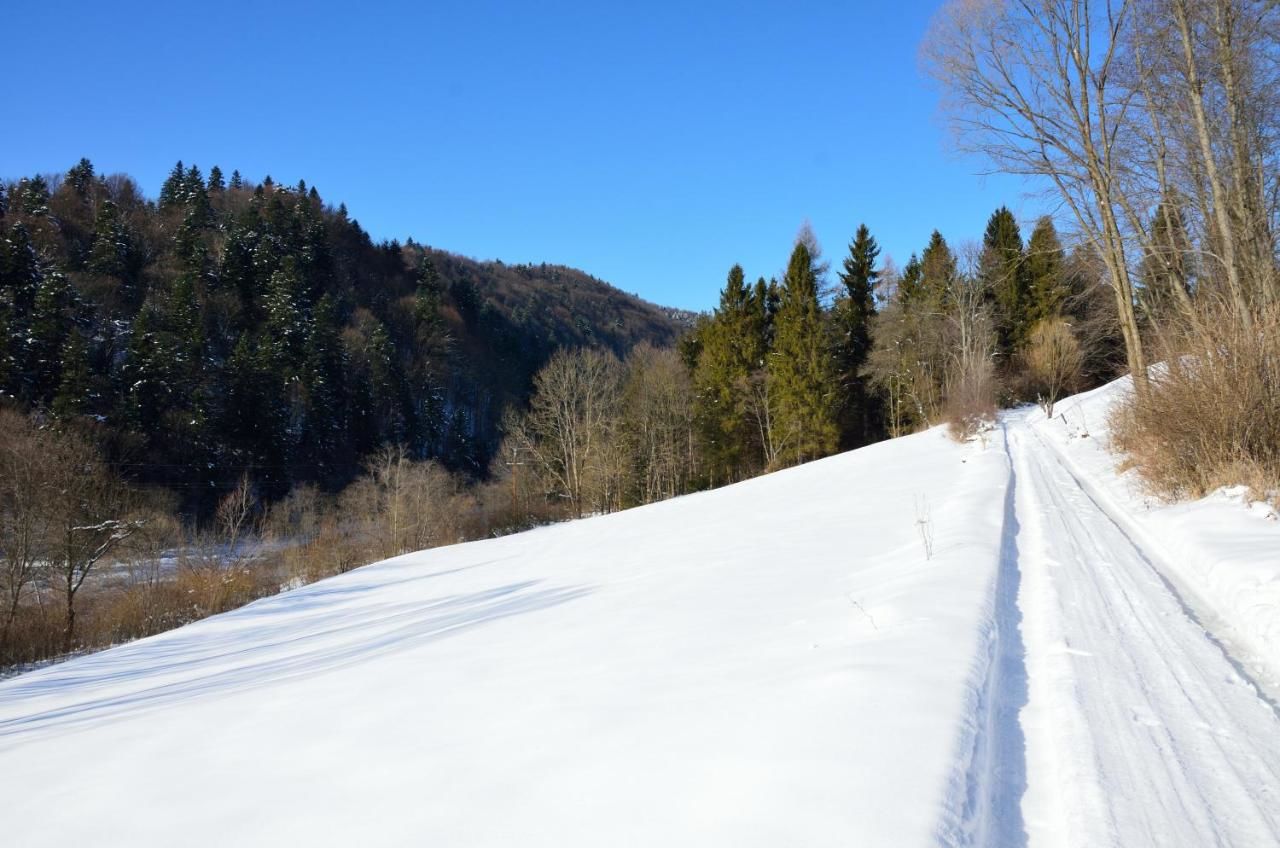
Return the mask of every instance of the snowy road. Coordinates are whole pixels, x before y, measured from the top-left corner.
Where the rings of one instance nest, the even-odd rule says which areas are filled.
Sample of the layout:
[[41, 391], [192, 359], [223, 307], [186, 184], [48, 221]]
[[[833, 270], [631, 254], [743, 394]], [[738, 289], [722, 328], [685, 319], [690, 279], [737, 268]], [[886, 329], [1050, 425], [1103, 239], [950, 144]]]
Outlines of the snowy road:
[[[1065, 458], [1026, 422], [1027, 414], [1012, 413], [1004, 421], [1013, 478], [1013, 515], [1007, 516], [1016, 529], [1019, 641], [1025, 650], [1020, 670], [1017, 657], [1006, 658], [1005, 681], [1021, 672], [1027, 691], [1006, 684], [995, 696], [1005, 703], [1005, 720], [994, 722], [994, 732], [1025, 741], [1025, 761], [1015, 745], [993, 745], [1006, 751], [994, 765], [996, 816], [1007, 813], [1008, 775], [1028, 775], [1020, 810], [1030, 845], [1093, 846], [1280, 846], [1280, 721], [1275, 710], [1186, 607], [1151, 554], [1122, 529], [1125, 522], [1094, 499]], [[1008, 815], [988, 843], [1008, 845]]]

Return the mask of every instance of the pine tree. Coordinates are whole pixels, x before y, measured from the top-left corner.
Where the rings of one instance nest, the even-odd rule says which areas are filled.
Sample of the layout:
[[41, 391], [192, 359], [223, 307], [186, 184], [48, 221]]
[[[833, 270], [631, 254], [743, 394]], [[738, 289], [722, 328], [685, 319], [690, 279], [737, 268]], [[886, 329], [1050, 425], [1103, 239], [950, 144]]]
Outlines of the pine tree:
[[139, 278], [141, 273], [142, 257], [133, 232], [124, 219], [115, 203], [106, 199], [99, 207], [94, 226], [94, 233], [86, 268], [96, 273], [113, 278], [119, 282], [122, 299], [126, 306], [133, 306], [140, 302], [142, 295]]
[[228, 187], [232, 190], [239, 190], [243, 188], [243, 181], [239, 171], [237, 170], [233, 170]]
[[759, 301], [747, 287], [742, 267], [735, 264], [730, 270], [715, 313], [699, 334], [701, 344], [695, 378], [698, 396], [697, 415], [707, 460], [715, 480], [737, 479], [756, 470], [762, 464], [758, 439], [746, 414], [747, 380], [762, 367], [765, 354], [764, 319], [764, 301]]
[[958, 276], [958, 265], [954, 254], [941, 234], [936, 229], [931, 235], [929, 243], [920, 256], [919, 263], [921, 301], [918, 307], [930, 312], [941, 314], [946, 312], [950, 309], [951, 291]]
[[1065, 255], [1051, 217], [1045, 216], [1037, 221], [1027, 245], [1025, 264], [1029, 297], [1026, 319], [1031, 327], [1046, 319], [1060, 314], [1069, 293], [1069, 287], [1065, 270]]
[[918, 255], [913, 253], [903, 268], [898, 280], [895, 295], [895, 299], [906, 308], [913, 308], [917, 304], [923, 303], [926, 299], [926, 294], [924, 289], [922, 268]]
[[57, 390], [61, 370], [60, 353], [70, 327], [67, 312], [71, 304], [72, 291], [65, 277], [55, 269], [43, 275], [35, 296], [22, 363], [27, 397], [38, 403], [47, 403]]
[[199, 168], [193, 164], [187, 171], [181, 183], [181, 203], [187, 207], [187, 221], [197, 228], [202, 228], [208, 225], [212, 214], [212, 209], [204, 178]]
[[11, 200], [12, 211], [21, 215], [40, 217], [49, 215], [50, 193], [47, 182], [43, 176], [37, 175], [33, 177], [20, 179]]
[[1027, 315], [1031, 299], [1020, 230], [1010, 210], [1002, 206], [991, 215], [984, 234], [980, 273], [984, 289], [990, 293], [996, 303], [998, 347], [1001, 352], [1007, 357], [1021, 350], [1025, 345], [1031, 326]]
[[181, 160], [179, 160], [169, 174], [162, 186], [159, 198], [159, 205], [162, 210], [182, 203], [185, 183], [187, 173]]
[[871, 439], [873, 410], [869, 408], [871, 399], [861, 375], [871, 344], [870, 325], [875, 313], [875, 291], [880, 272], [875, 266], [881, 249], [865, 224], [858, 227], [839, 276], [844, 288], [834, 307], [833, 315], [836, 332], [836, 370], [842, 392], [840, 411], [842, 443], [849, 448], [864, 444]]
[[793, 251], [781, 289], [781, 303], [776, 317], [774, 346], [769, 356], [768, 375], [771, 401], [776, 403], [778, 423], [787, 443], [780, 459], [785, 463], [796, 463], [821, 457], [835, 450], [838, 440], [836, 392], [834, 369], [825, 345], [822, 309], [819, 304], [817, 270], [811, 252], [804, 242], [799, 242]]
[[53, 400], [52, 409], [57, 418], [67, 419], [90, 411], [94, 396], [94, 380], [90, 366], [88, 348], [85, 338], [79, 330], [71, 329], [61, 350], [61, 373], [58, 388]]
[[294, 261], [289, 257], [281, 269], [271, 275], [264, 304], [265, 325], [278, 366], [282, 369], [282, 382], [287, 382], [297, 375], [297, 367], [301, 361], [308, 332], [304, 284]]
[[322, 479], [336, 480], [336, 473], [344, 467], [349, 449], [345, 403], [347, 392], [344, 384], [347, 366], [336, 305], [330, 296], [326, 295], [317, 302], [307, 341], [303, 375], [306, 404], [306, 427], [300, 443], [305, 446], [310, 464], [316, 467]]
[[66, 181], [80, 198], [87, 198], [95, 183], [94, 169], [90, 161], [86, 158], [81, 158], [78, 163], [69, 170], [66, 176]]
[[207, 191], [209, 195], [221, 194], [225, 188], [223, 176], [221, 169], [216, 165], [211, 168], [208, 179], [207, 186]]

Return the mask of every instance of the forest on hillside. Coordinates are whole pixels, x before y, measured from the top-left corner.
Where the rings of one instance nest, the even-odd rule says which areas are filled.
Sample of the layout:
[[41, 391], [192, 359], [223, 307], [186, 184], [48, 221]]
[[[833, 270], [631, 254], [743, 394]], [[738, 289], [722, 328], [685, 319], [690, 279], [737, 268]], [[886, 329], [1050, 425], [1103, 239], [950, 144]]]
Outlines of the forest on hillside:
[[486, 474], [504, 408], [526, 401], [534, 372], [560, 347], [597, 346], [621, 355], [638, 343], [673, 344], [682, 319], [570, 268], [477, 262], [410, 242], [374, 241], [344, 207], [326, 204], [315, 187], [276, 185], [269, 176], [256, 185], [236, 173], [176, 164], [154, 202], [126, 175], [98, 175], [87, 158], [62, 175], [25, 177], [0, 186], [0, 395], [19, 408], [89, 430], [110, 464], [128, 479], [178, 492], [184, 512], [205, 517], [245, 473], [268, 499], [308, 482], [334, 492], [357, 476], [366, 457], [385, 445], [404, 445], [411, 455], [480, 477]]

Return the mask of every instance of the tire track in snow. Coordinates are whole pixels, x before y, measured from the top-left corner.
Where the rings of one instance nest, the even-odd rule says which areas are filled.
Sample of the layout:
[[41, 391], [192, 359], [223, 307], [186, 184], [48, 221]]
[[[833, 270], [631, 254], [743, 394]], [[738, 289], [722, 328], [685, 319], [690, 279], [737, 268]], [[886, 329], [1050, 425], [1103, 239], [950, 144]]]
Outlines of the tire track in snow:
[[939, 827], [938, 843], [947, 846], [996, 846], [1000, 848], [1016, 848], [1027, 845], [1027, 833], [1022, 816], [1021, 801], [1027, 787], [1026, 743], [1018, 716], [1029, 700], [1026, 654], [1021, 635], [1022, 616], [1018, 603], [1020, 585], [1019, 544], [1020, 527], [1016, 507], [1018, 480], [1008, 442], [1008, 432], [1003, 432], [1008, 478], [1004, 496], [999, 561], [992, 591], [991, 622], [976, 663], [985, 670], [971, 719], [976, 731], [963, 761], [965, 801], [960, 822]]
[[1027, 427], [1013, 415], [1009, 444], [1026, 488], [1021, 500], [1028, 528], [1021, 560], [1025, 590], [1021, 609], [1033, 619], [1029, 637], [1032, 700], [1023, 716], [1029, 746], [1030, 782], [1027, 800], [1033, 838], [1069, 845], [1280, 845], [1280, 723], [1271, 707], [1218, 642], [1212, 638], [1135, 538], [1036, 434], [1022, 444]]

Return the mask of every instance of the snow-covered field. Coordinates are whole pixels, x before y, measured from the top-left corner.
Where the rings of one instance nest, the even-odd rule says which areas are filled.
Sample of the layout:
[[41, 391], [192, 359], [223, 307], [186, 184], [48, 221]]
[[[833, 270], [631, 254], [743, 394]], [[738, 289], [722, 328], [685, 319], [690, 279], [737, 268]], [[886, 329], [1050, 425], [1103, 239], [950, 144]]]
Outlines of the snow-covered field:
[[[1148, 507], [1105, 452], [1104, 406], [1122, 386], [1063, 402], [1067, 422], [1025, 411], [1008, 414], [982, 444], [954, 445], [938, 429], [718, 490], [622, 513], [389, 560], [175, 631], [0, 682], [0, 807], [6, 844], [698, 845], [1274, 845], [1280, 842], [1280, 718], [1252, 681], [1270, 681], [1280, 665], [1276, 642], [1280, 526], [1223, 495], [1191, 505]], [[1081, 439], [1073, 409], [1093, 428]]]

